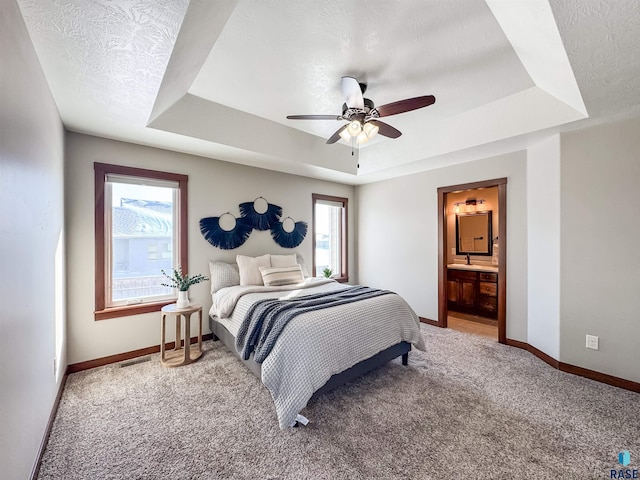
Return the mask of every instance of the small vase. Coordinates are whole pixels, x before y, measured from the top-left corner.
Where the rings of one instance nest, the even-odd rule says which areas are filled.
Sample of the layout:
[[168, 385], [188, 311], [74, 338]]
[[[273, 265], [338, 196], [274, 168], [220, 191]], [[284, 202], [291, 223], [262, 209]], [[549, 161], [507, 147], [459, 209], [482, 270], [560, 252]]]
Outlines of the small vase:
[[178, 294], [178, 299], [176, 305], [177, 309], [181, 309], [189, 307], [190, 302], [188, 296], [188, 291], [179, 291]]

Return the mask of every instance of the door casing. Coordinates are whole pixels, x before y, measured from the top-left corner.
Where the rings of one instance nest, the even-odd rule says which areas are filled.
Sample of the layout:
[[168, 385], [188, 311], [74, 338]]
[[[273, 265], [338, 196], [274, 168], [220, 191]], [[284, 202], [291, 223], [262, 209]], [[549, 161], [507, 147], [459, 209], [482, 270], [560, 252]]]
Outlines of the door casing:
[[437, 188], [438, 200], [438, 235], [439, 240], [438, 251], [438, 327], [447, 328], [448, 307], [447, 302], [447, 265], [446, 261], [448, 246], [446, 214], [447, 194], [460, 191], [494, 187], [498, 187], [498, 237], [500, 246], [498, 256], [498, 314], [497, 319], [499, 343], [506, 344], [507, 335], [506, 328], [506, 322], [507, 248], [507, 177]]

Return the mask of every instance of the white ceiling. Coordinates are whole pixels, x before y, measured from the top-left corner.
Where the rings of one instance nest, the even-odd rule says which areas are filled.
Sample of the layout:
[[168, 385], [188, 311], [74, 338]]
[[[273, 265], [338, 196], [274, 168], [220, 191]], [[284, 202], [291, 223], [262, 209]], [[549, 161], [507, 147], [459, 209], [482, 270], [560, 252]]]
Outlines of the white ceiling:
[[[327, 0], [17, 0], [67, 130], [81, 132], [282, 171], [353, 184], [360, 184], [475, 159], [499, 149], [522, 148], [543, 134], [640, 114], [640, 8], [635, 0], [588, 1], [505, 0], [370, 0], [366, 2]], [[340, 76], [351, 75], [368, 85], [366, 96], [378, 105], [421, 95], [436, 95], [435, 105], [383, 119], [404, 133], [394, 140], [379, 136], [354, 154], [347, 144], [325, 145], [325, 140], [342, 125], [337, 121], [286, 120], [289, 114], [341, 114]]]

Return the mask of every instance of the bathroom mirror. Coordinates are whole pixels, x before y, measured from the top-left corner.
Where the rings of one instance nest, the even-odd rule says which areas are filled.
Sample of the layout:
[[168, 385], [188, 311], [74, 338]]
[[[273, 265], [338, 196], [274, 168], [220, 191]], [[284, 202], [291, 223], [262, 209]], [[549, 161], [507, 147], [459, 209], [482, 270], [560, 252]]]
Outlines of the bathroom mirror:
[[491, 255], [492, 227], [492, 213], [490, 210], [478, 212], [460, 214], [456, 214], [456, 255], [462, 255], [468, 254], [475, 255]]

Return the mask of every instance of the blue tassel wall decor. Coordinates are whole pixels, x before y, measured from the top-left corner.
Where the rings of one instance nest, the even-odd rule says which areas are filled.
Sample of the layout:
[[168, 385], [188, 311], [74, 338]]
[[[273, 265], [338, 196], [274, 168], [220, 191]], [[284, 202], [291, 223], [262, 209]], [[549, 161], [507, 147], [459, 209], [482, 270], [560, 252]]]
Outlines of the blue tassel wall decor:
[[[235, 218], [236, 224], [232, 230], [224, 230], [220, 225], [219, 221], [221, 217], [208, 217], [200, 219], [200, 230], [205, 239], [214, 246], [222, 249], [229, 250], [237, 248], [244, 244], [251, 234], [253, 227], [243, 218]], [[231, 215], [230, 212], [224, 215]]]
[[306, 235], [308, 227], [306, 222], [301, 221], [295, 222], [293, 230], [290, 232], [285, 231], [283, 224], [286, 219], [291, 219], [291, 217], [287, 217], [282, 222], [278, 222], [273, 226], [271, 228], [271, 234], [275, 242], [279, 245], [285, 248], [294, 248], [301, 244]]
[[[258, 197], [252, 202], [246, 202], [239, 204], [240, 213], [242, 218], [256, 230], [262, 231], [271, 229], [279, 220], [282, 214], [282, 208], [274, 204], [270, 204], [262, 197]], [[258, 199], [261, 199], [267, 203], [267, 210], [263, 213], [256, 212], [255, 203]]]

